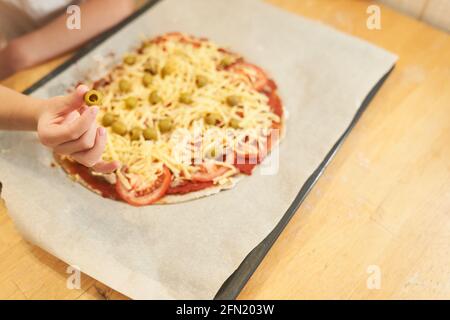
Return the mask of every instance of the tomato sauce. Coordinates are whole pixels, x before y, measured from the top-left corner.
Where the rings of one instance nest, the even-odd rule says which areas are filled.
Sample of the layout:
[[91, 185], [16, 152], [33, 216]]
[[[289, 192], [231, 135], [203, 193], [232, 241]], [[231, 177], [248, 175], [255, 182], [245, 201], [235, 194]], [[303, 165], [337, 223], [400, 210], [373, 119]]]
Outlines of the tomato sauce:
[[169, 188], [166, 193], [166, 194], [170, 195], [179, 194], [184, 194], [192, 192], [198, 191], [214, 186], [214, 184], [212, 181], [204, 182], [198, 182], [188, 181], [180, 185], [173, 187], [169, 187]]
[[111, 184], [104, 180], [103, 178], [92, 175], [88, 168], [80, 164], [66, 160], [67, 159], [62, 160], [57, 157], [58, 161], [70, 175], [77, 175], [91, 188], [99, 192], [103, 197], [112, 199], [122, 201], [117, 192], [114, 184]]
[[[273, 80], [267, 77], [264, 71], [260, 70], [266, 76], [267, 80], [266, 84], [260, 90], [260, 92], [266, 95], [269, 99], [268, 103], [274, 113], [280, 117], [284, 116], [283, 115], [283, 109], [281, 100], [276, 91], [277, 90], [277, 86]], [[247, 175], [251, 175], [253, 170], [263, 159], [258, 155], [257, 163], [248, 163], [247, 158], [244, 159], [244, 163], [237, 163], [237, 157], [234, 164], [234, 165], [240, 172]], [[273, 131], [271, 132], [267, 139], [267, 153], [270, 152], [272, 147]], [[272, 126], [273, 130], [280, 130], [281, 124], [274, 122]], [[239, 160], [242, 162], [242, 159]]]

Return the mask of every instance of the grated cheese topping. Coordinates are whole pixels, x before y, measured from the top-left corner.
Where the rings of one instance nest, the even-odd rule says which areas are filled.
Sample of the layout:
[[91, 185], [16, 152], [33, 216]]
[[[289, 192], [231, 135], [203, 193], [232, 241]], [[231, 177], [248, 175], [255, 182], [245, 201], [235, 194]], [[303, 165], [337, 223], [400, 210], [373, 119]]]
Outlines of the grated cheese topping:
[[[112, 126], [108, 127], [108, 140], [102, 159], [106, 161], [118, 160], [126, 170], [120, 170], [116, 177], [129, 189], [133, 188], [134, 179], [139, 176], [139, 183], [146, 185], [153, 183], [163, 171], [165, 165], [172, 173], [172, 186], [191, 179], [192, 175], [201, 170], [202, 164], [211, 163], [229, 168], [223, 175], [214, 179], [214, 183], [221, 184], [226, 183], [228, 179], [239, 172], [232, 164], [219, 157], [223, 150], [234, 151], [242, 147], [244, 141], [263, 141], [268, 136], [273, 124], [281, 121], [280, 117], [272, 112], [266, 95], [256, 90], [252, 82], [252, 69], [245, 73], [236, 72], [227, 67], [240, 61], [242, 57], [223, 49], [208, 40], [194, 38], [183, 34], [169, 34], [144, 42], [143, 46], [126, 57], [132, 57], [133, 63], [127, 63], [127, 58], [112, 70], [103, 83], [96, 88], [104, 95], [97, 121], [101, 124], [105, 114], [112, 115], [126, 127], [126, 134], [122, 135], [116, 133]], [[131, 138], [131, 131], [135, 128], [144, 129], [153, 128], [156, 132], [157, 140], [147, 140], [142, 134], [136, 141]], [[172, 129], [168, 132], [162, 132], [159, 127], [160, 121], [165, 119], [171, 121]], [[125, 80], [132, 86], [129, 91], [121, 90], [120, 82]], [[136, 98], [136, 106], [129, 108], [125, 100], [130, 97]], [[208, 125], [207, 116], [214, 114], [219, 121]], [[245, 147], [247, 151], [258, 151], [254, 144], [246, 143]], [[231, 105], [226, 100], [231, 96], [238, 97], [238, 103]], [[157, 104], [149, 98], [152, 93], [158, 95]], [[188, 96], [190, 101], [183, 103], [179, 98], [183, 95]], [[199, 85], [199, 76], [207, 80], [204, 86]], [[151, 76], [151, 82], [144, 85], [143, 78]]]

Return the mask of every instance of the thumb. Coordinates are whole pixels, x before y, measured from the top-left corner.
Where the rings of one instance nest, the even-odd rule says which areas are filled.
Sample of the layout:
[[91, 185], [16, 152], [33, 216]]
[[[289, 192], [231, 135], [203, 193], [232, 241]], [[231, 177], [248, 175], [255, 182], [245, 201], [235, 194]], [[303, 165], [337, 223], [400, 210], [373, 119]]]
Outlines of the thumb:
[[89, 88], [85, 85], [79, 85], [74, 92], [66, 96], [62, 97], [61, 102], [61, 103], [58, 107], [57, 111], [65, 114], [70, 112], [76, 110], [80, 109], [84, 103], [84, 96], [89, 90]]

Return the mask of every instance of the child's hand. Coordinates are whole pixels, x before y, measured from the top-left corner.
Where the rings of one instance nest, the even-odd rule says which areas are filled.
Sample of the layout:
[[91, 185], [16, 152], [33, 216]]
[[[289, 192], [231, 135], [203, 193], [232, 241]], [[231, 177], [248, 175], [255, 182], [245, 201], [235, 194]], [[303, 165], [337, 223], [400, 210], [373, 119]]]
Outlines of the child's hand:
[[102, 156], [107, 140], [107, 133], [105, 128], [98, 126], [95, 120], [98, 112], [98, 107], [86, 107], [84, 103], [84, 95], [89, 90], [87, 86], [80, 85], [75, 92], [67, 96], [56, 97], [45, 101], [46, 105], [43, 112], [39, 115], [38, 124], [38, 135], [41, 143], [53, 149], [56, 153], [69, 156], [84, 166], [89, 167], [98, 172], [107, 173], [116, 170], [120, 164], [116, 162], [107, 163], [102, 160]]

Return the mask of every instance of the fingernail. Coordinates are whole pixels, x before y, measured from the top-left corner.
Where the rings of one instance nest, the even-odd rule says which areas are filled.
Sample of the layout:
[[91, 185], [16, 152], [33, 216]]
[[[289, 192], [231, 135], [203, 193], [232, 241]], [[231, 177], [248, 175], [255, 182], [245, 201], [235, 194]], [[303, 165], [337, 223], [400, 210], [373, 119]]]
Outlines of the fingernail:
[[88, 90], [89, 92], [89, 87], [85, 86], [87, 85], [81, 84], [77, 87], [78, 92], [82, 93], [83, 94], [87, 92]]
[[99, 108], [95, 106], [93, 106], [92, 108], [91, 106], [91, 111], [94, 116], [97, 115], [97, 114], [99, 110]]
[[106, 133], [106, 132], [105, 128], [101, 127], [99, 129], [99, 134], [100, 136], [104, 136]]

